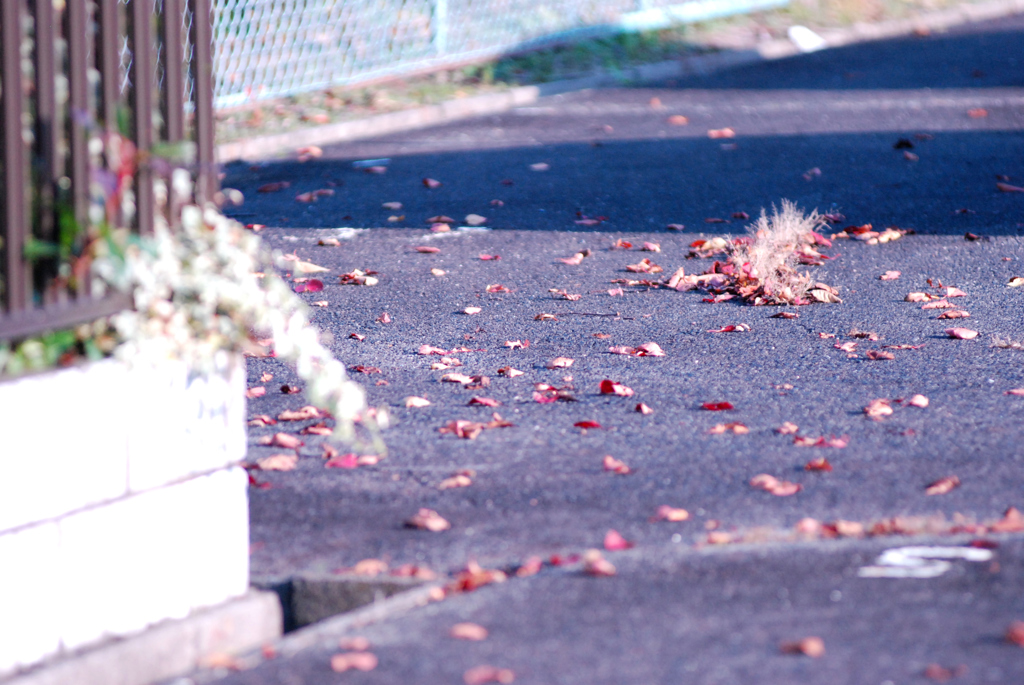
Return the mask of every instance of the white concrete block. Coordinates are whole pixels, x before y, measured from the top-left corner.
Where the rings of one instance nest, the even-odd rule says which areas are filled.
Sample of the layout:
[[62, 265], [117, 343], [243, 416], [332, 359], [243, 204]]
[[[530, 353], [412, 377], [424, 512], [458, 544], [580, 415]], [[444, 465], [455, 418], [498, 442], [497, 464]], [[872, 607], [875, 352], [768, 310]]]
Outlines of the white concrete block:
[[0, 413], [6, 428], [0, 462], [5, 477], [0, 480], [0, 531], [55, 517], [76, 509], [124, 495], [127, 484], [127, 441], [124, 426], [127, 399], [122, 390], [129, 377], [123, 365], [112, 360], [33, 376], [0, 384]]
[[243, 459], [245, 454], [244, 365], [238, 359], [228, 375], [206, 377], [190, 375], [184, 364], [167, 363], [156, 369], [143, 367], [136, 371], [134, 412], [129, 428], [129, 485], [133, 492], [157, 487], [196, 474], [220, 468]]
[[66, 574], [61, 587], [61, 636], [64, 647], [72, 650], [107, 637], [130, 634], [166, 618], [183, 618], [192, 608], [210, 606], [244, 593], [248, 585], [248, 534], [247, 477], [243, 469], [235, 468], [138, 494], [106, 506], [72, 515], [61, 522], [61, 565]]
[[62, 581], [58, 561], [59, 531], [55, 524], [51, 523], [24, 529], [15, 533], [0, 535], [0, 635], [0, 678], [6, 672], [31, 664], [56, 652], [59, 647], [58, 605], [54, 590]]
[[189, 579], [191, 605], [193, 609], [214, 605], [232, 597], [240, 596], [247, 591], [249, 583], [248, 475], [242, 468], [235, 468], [219, 472], [192, 482], [194, 490], [188, 496], [193, 504], [197, 532], [190, 538], [192, 566], [191, 574], [184, 576]]

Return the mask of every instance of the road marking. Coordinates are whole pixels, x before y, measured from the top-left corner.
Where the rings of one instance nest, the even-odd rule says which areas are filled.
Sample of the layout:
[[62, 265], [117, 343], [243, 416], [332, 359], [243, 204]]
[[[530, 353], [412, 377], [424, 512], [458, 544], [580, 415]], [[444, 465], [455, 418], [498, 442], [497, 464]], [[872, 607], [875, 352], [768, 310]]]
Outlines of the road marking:
[[940, 576], [947, 572], [953, 565], [944, 559], [961, 559], [974, 562], [982, 562], [991, 560], [993, 556], [991, 550], [969, 547], [944, 547], [911, 546], [885, 550], [875, 561], [875, 565], [863, 567], [858, 570], [858, 576], [865, 578], [932, 578]]

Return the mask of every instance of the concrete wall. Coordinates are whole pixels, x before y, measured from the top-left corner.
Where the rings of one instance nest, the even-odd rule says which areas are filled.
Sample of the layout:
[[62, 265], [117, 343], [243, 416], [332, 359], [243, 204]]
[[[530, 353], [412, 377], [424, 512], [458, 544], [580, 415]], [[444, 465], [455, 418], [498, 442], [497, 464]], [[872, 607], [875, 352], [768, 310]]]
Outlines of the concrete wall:
[[157, 369], [131, 368], [113, 359], [97, 363], [0, 383], [0, 598], [0, 678], [45, 659], [141, 631], [165, 619], [178, 619], [246, 593], [248, 585], [247, 473], [236, 465], [245, 455], [244, 365], [240, 359], [225, 377], [191, 378], [183, 364], [167, 363]]

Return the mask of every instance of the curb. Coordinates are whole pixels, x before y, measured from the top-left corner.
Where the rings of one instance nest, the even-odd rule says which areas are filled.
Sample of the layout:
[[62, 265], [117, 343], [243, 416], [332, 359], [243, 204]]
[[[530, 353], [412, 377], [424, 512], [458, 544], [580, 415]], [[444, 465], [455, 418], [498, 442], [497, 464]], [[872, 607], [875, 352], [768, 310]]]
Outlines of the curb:
[[[586, 77], [538, 85], [516, 87], [503, 92], [447, 101], [439, 104], [348, 121], [225, 143], [216, 147], [216, 158], [219, 163], [281, 156], [303, 146], [333, 144], [450, 123], [475, 116], [501, 113], [517, 107], [535, 103], [540, 97], [588, 89], [706, 74], [741, 65], [784, 58], [800, 54], [799, 49], [788, 39], [775, 39], [746, 50], [727, 51], [638, 66], [616, 73], [600, 73]], [[998, 18], [1024, 12], [1024, 0], [993, 0], [985, 3], [960, 5], [951, 9], [934, 11], [911, 19], [893, 20], [876, 24], [859, 23], [847, 28], [820, 32], [828, 49], [907, 35], [923, 31], [942, 31], [958, 25]]]
[[[335, 648], [339, 638], [352, 630], [395, 617], [425, 606], [436, 600], [436, 593], [445, 586], [443, 582], [435, 582], [399, 593], [346, 613], [339, 614], [297, 630], [274, 641], [269, 641], [273, 646], [276, 657], [288, 658], [310, 648], [328, 649]], [[217, 681], [225, 675], [220, 669], [206, 669], [194, 671], [181, 681], [183, 685], [204, 685]], [[237, 659], [238, 667], [244, 671], [253, 668], [267, 660], [261, 649], [241, 656]]]
[[143, 685], [192, 671], [212, 655], [233, 654], [249, 650], [277, 639], [281, 633], [281, 609], [276, 593], [251, 591], [244, 596], [198, 612], [184, 619], [166, 621], [133, 635], [45, 663], [35, 669], [2, 682], [7, 685]]

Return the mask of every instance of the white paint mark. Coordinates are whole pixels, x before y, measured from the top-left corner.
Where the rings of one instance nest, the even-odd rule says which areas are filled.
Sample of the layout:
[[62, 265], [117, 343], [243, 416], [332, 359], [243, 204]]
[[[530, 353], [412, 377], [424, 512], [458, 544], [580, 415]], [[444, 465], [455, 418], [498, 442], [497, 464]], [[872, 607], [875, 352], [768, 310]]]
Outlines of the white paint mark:
[[944, 559], [961, 559], [974, 562], [982, 562], [991, 560], [993, 556], [991, 550], [969, 547], [944, 547], [910, 546], [885, 550], [875, 561], [875, 565], [863, 567], [858, 570], [858, 576], [868, 578], [934, 578], [946, 573], [953, 565]]

